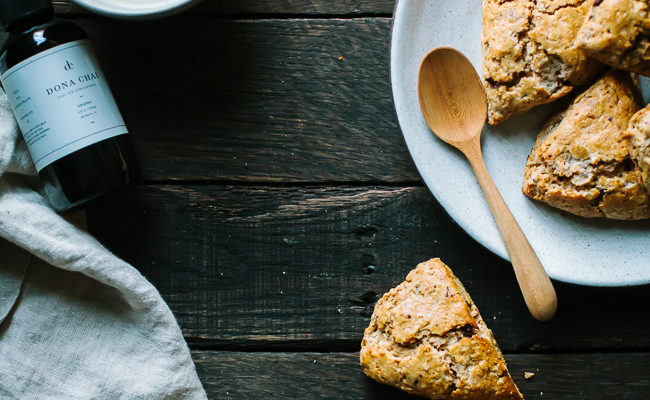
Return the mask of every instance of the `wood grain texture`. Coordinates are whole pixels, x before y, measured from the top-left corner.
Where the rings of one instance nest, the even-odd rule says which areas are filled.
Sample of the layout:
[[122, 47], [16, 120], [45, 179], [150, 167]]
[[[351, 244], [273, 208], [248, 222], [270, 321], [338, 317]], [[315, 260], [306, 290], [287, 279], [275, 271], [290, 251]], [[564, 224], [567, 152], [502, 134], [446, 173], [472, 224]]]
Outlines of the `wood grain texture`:
[[90, 33], [142, 160], [144, 179], [149, 180], [184, 180], [297, 182], [372, 181], [401, 182], [419, 179], [396, 123], [389, 84], [388, 46], [390, 19], [382, 18], [345, 20], [268, 20], [238, 21], [218, 20], [208, 23], [190, 17], [149, 23], [125, 23], [117, 21], [79, 21]]
[[[193, 355], [198, 371], [210, 398], [246, 399], [255, 398], [319, 399], [344, 399], [348, 400], [377, 399], [395, 400], [422, 399], [374, 382], [364, 376], [359, 367], [357, 353], [336, 353], [330, 354], [308, 353], [249, 353], [196, 351]], [[631, 400], [646, 399], [650, 391], [650, 353], [613, 354], [506, 355], [510, 372], [526, 399], [581, 400], [591, 399], [606, 400]], [[523, 372], [532, 372], [536, 375], [530, 380], [524, 380]]]
[[528, 314], [517, 286], [511, 266], [478, 245], [453, 223], [424, 187], [259, 187], [202, 185], [198, 186], [149, 186], [107, 202], [97, 204], [89, 210], [89, 228], [111, 249], [138, 267], [159, 289], [174, 311], [187, 338], [193, 345], [217, 348], [352, 350], [357, 349], [377, 298], [399, 283], [418, 262], [438, 255], [452, 268], [466, 286], [503, 349], [509, 351], [585, 350], [622, 348], [630, 350], [650, 348], [650, 320], [643, 318], [648, 307], [647, 288], [598, 289], [557, 284], [560, 306], [558, 314], [551, 323], [539, 323]]
[[[289, 16], [294, 14], [303, 15], [351, 16], [367, 14], [375, 14], [392, 15], [395, 0], [263, 0], [204, 0], [203, 2], [189, 10], [190, 14], [215, 15], [247, 15], [251, 14], [272, 16], [280, 14]], [[72, 13], [77, 14], [88, 13], [77, 6], [70, 0], [53, 0], [57, 13]]]

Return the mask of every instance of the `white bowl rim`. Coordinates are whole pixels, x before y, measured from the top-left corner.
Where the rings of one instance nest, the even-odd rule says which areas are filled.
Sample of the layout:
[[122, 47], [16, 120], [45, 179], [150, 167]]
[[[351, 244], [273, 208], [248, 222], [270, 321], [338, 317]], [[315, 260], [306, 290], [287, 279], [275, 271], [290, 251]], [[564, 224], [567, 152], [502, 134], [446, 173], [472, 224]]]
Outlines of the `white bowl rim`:
[[119, 4], [111, 4], [110, 0], [72, 0], [78, 5], [91, 11], [102, 15], [119, 18], [141, 18], [161, 16], [180, 11], [199, 1], [200, 0], [169, 0], [165, 2], [151, 5], [144, 4], [140, 7], [132, 7]]

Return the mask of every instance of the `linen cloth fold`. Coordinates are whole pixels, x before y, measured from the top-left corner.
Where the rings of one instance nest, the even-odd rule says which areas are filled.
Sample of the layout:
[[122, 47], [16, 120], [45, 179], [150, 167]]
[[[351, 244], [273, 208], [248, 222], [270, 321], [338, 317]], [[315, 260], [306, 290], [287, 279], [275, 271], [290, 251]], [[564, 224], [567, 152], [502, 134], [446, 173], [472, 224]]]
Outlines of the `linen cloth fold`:
[[0, 276], [0, 399], [206, 399], [206, 394], [199, 380], [189, 351], [175, 318], [158, 292], [136, 269], [113, 255], [88, 234], [68, 222], [52, 210], [47, 201], [37, 190], [36, 173], [4, 93], [0, 93], [0, 238]]

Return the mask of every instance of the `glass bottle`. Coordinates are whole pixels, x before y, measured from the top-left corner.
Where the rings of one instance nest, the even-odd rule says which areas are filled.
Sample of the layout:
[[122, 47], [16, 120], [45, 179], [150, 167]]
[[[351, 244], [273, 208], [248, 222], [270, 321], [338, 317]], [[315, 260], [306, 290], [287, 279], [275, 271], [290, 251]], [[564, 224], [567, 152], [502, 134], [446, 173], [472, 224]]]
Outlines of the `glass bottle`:
[[76, 208], [89, 201], [133, 186], [137, 178], [137, 164], [126, 127], [84, 30], [74, 23], [54, 21], [54, 13], [50, 0], [0, 0], [0, 19], [4, 28], [10, 35], [0, 53], [0, 78], [29, 149], [45, 191], [53, 207], [60, 212]]

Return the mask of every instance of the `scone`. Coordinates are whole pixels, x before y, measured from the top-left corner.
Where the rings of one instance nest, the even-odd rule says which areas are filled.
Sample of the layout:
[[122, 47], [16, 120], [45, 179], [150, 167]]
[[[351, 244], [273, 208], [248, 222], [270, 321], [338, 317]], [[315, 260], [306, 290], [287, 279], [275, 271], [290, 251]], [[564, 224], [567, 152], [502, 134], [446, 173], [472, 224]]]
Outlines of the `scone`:
[[627, 220], [650, 218], [649, 196], [643, 183], [642, 172], [633, 160], [628, 147], [630, 142], [627, 130], [631, 118], [639, 108], [638, 87], [627, 72], [615, 71], [607, 74], [574, 100], [567, 110], [552, 117], [542, 129], [528, 159], [524, 175], [523, 191], [527, 196], [583, 217], [602, 217]]
[[650, 104], [634, 115], [630, 121], [628, 129], [629, 139], [629, 143], [628, 147], [631, 154], [632, 158], [641, 171], [641, 175], [647, 192], [650, 193]]
[[505, 362], [492, 334], [483, 321], [476, 307], [460, 282], [440, 259], [436, 258], [421, 264], [408, 274], [406, 281], [391, 290], [377, 302], [369, 327], [365, 330], [360, 357], [361, 365], [365, 374], [375, 380], [430, 399], [475, 400], [519, 400], [524, 399], [509, 374]]
[[593, 57], [616, 68], [623, 69], [650, 76], [650, 0], [603, 0], [595, 2], [578, 34], [576, 41], [578, 47]]
[[538, 105], [548, 103], [566, 95], [577, 85], [588, 84], [602, 66], [599, 62], [589, 59], [583, 51], [575, 47], [574, 41], [593, 0], [483, 0], [483, 32], [482, 36], [483, 56], [483, 74], [488, 102], [488, 123], [496, 124], [515, 114], [522, 113]]

